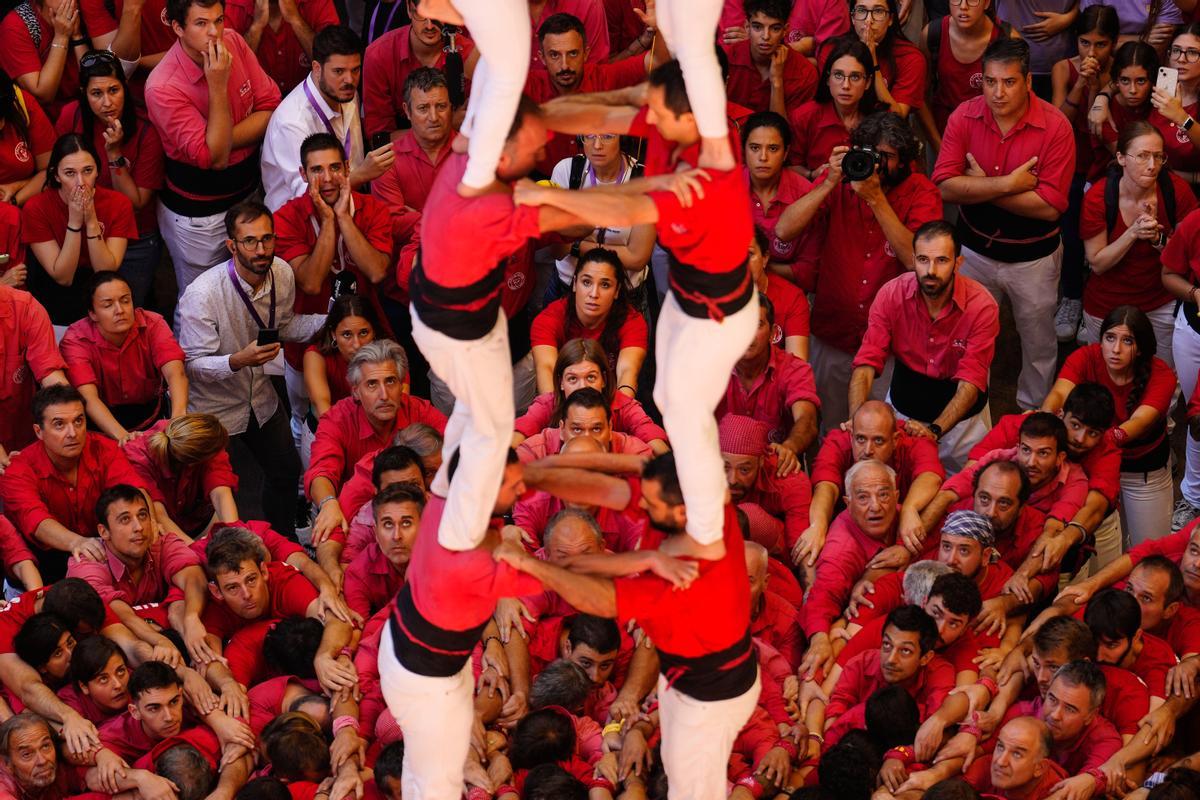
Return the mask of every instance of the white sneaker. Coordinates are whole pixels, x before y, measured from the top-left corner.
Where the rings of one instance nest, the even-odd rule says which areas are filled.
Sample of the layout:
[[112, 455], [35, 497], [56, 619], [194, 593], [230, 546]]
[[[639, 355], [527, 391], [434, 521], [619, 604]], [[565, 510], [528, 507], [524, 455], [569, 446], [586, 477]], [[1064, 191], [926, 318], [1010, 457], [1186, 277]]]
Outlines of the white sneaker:
[[1198, 516], [1200, 516], [1200, 510], [1193, 506], [1185, 499], [1181, 498], [1175, 505], [1173, 510], [1171, 527], [1172, 533], [1181, 529]]
[[1067, 342], [1075, 338], [1082, 314], [1082, 301], [1063, 297], [1056, 312], [1055, 321], [1056, 336], [1060, 342]]

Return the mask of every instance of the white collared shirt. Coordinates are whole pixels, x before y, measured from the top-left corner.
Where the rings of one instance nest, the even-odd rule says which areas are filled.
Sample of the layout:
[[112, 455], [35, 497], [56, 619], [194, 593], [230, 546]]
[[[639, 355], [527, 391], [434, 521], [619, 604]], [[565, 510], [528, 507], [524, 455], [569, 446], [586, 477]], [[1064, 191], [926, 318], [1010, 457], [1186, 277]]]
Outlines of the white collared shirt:
[[300, 145], [309, 135], [328, 131], [305, 91], [306, 85], [314, 101], [332, 125], [339, 142], [344, 142], [349, 128], [351, 147], [350, 165], [352, 169], [361, 164], [365, 156], [357, 96], [336, 110], [330, 107], [314, 82], [311, 74], [285, 97], [271, 116], [264, 138], [261, 163], [266, 206], [274, 213], [288, 201], [305, 193], [308, 187], [300, 173]]

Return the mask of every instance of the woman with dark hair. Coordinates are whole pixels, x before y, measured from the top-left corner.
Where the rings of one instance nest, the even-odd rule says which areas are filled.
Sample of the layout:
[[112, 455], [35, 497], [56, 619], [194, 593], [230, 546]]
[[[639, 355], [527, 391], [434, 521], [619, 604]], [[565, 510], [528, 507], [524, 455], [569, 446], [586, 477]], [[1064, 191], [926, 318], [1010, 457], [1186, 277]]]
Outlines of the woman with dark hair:
[[570, 295], [550, 303], [533, 320], [530, 337], [539, 395], [554, 390], [553, 373], [559, 347], [574, 338], [596, 339], [610, 356], [618, 384], [616, 388], [632, 397], [637, 393], [638, 377], [648, 346], [648, 328], [644, 317], [630, 308], [628, 283], [622, 263], [615, 253], [604, 248], [596, 248], [579, 257]]
[[1160, 536], [1170, 528], [1173, 485], [1169, 464], [1170, 449], [1167, 434], [1167, 417], [1177, 383], [1171, 368], [1155, 355], [1156, 341], [1154, 330], [1147, 315], [1133, 305], [1122, 305], [1112, 310], [1100, 325], [1100, 343], [1083, 346], [1068, 357], [1042, 407], [1044, 411], [1059, 412], [1072, 389], [1079, 383], [1092, 382], [1105, 386], [1113, 395], [1116, 411], [1112, 426], [1105, 435], [1122, 452], [1120, 514], [1126, 551], [1132, 546]]
[[[848, 0], [853, 34], [868, 48], [874, 70], [874, 91], [881, 105], [903, 117], [923, 106], [926, 86], [927, 62], [920, 50], [904, 36], [897, 0]], [[822, 63], [827, 59], [823, 52], [818, 53], [818, 62]], [[828, 41], [821, 50], [830, 47]]]
[[123, 277], [113, 272], [101, 272], [92, 277], [89, 295], [90, 308], [86, 316], [69, 326], [60, 344], [70, 381], [83, 395], [88, 416], [97, 429], [122, 444], [149, 428], [164, 416], [177, 417], [187, 413], [188, 381], [184, 368], [185, 355], [164, 319], [156, 313], [134, 307], [131, 288]]
[[21, 206], [44, 187], [45, 171], [55, 139], [53, 127], [40, 105], [32, 95], [21, 89], [0, 70], [0, 202]]
[[833, 40], [825, 60], [815, 99], [790, 112], [789, 118], [792, 134], [789, 162], [803, 176], [812, 179], [828, 161], [833, 147], [849, 144], [850, 134], [861, 120], [874, 111], [878, 103], [875, 88], [875, 67], [870, 49], [856, 37], [848, 34]]
[[[1161, 282], [1161, 252], [1178, 223], [1198, 206], [1190, 185], [1164, 168], [1165, 152], [1161, 133], [1146, 121], [1136, 121], [1125, 126], [1118, 140], [1116, 158], [1104, 177], [1091, 186], [1084, 200], [1079, 229], [1092, 273], [1083, 290], [1083, 320], [1080, 339], [1085, 342], [1098, 342], [1101, 322], [1117, 305], [1132, 305], [1140, 309], [1150, 319], [1158, 344], [1157, 355], [1169, 365], [1173, 365], [1171, 338], [1174, 322], [1176, 300]], [[1113, 184], [1117, 185], [1114, 204]], [[1164, 194], [1171, 197], [1170, 207]]]
[[[1103, 3], [1099, 0], [1081, 0], [1079, 7], [1081, 15], [1100, 5], [1110, 6], [1115, 16], [1119, 16], [1119, 43], [1138, 41], [1146, 43], [1163, 55], [1177, 27], [1186, 22], [1191, 15], [1195, 4], [1194, 0], [1187, 0], [1178, 4], [1172, 0], [1138, 0], [1131, 2], [1124, 0], [1111, 0]], [[1186, 12], [1182, 6], [1187, 6]]]
[[1177, 29], [1168, 51], [1168, 65], [1179, 71], [1177, 92], [1172, 96], [1157, 86], [1152, 89], [1151, 100], [1153, 107], [1148, 119], [1162, 134], [1168, 158], [1168, 167], [1194, 187], [1200, 183], [1200, 126], [1195, 125], [1195, 119], [1200, 113], [1200, 22], [1193, 22]]
[[629, 434], [647, 443], [656, 454], [668, 451], [666, 432], [649, 418], [640, 402], [624, 393], [616, 391], [616, 381], [612, 365], [601, 344], [593, 339], [576, 338], [568, 341], [559, 348], [553, 372], [553, 390], [538, 396], [526, 413], [515, 421], [512, 447], [550, 426], [558, 423], [566, 397], [579, 388], [593, 388], [600, 392], [608, 402], [611, 410], [611, 424], [613, 431]]
[[1111, 83], [1099, 91], [1094, 98], [1088, 116], [1094, 162], [1103, 170], [1108, 161], [1104, 154], [1112, 155], [1115, 151], [1118, 134], [1131, 122], [1147, 119], [1152, 109], [1151, 94], [1159, 66], [1159, 56], [1153, 48], [1143, 42], [1126, 42], [1116, 49], [1110, 68]]
[[350, 360], [361, 347], [375, 340], [380, 334], [380, 323], [372, 305], [359, 295], [347, 294], [338, 297], [330, 307], [325, 324], [314, 337], [304, 353], [303, 368], [304, 382], [309, 396], [312, 415], [318, 420], [335, 403], [351, 394], [351, 388], [347, 381], [346, 372]]
[[160, 137], [142, 110], [136, 106], [121, 65], [113, 54], [107, 51], [89, 51], [80, 62], [80, 99], [65, 106], [56, 123], [57, 134], [77, 133], [106, 156], [99, 162], [97, 185], [118, 191], [129, 199], [134, 208], [139, 236], [129, 242], [119, 270], [132, 287], [135, 306], [144, 306], [152, 285], [153, 276], [161, 257], [162, 241], [159, 235], [154, 201], [157, 191], [163, 186], [164, 158]]
[[794, 263], [800, 256], [800, 244], [806, 237], [790, 242], [784, 242], [774, 237], [775, 224], [785, 208], [811, 190], [811, 183], [794, 170], [785, 168], [792, 139], [792, 133], [786, 118], [769, 110], [752, 114], [741, 127], [744, 167], [751, 194], [752, 210], [756, 229], [765, 231], [768, 237], [768, 245], [762, 248], [763, 265], [767, 257], [782, 266]]
[[59, 699], [97, 726], [127, 710], [130, 701], [127, 688], [131, 672], [123, 652], [113, 641], [103, 636], [89, 636], [78, 643], [72, 652], [70, 664], [70, 683], [57, 692]]
[[36, 262], [29, 274], [30, 291], [42, 300], [54, 326], [65, 327], [86, 314], [88, 280], [94, 271], [114, 271], [120, 266], [129, 240], [138, 238], [132, 204], [122, 193], [97, 186], [99, 161], [91, 145], [78, 134], [68, 134], [59, 138], [53, 148], [48, 166], [45, 189], [26, 203], [22, 215], [22, 240], [28, 245]]

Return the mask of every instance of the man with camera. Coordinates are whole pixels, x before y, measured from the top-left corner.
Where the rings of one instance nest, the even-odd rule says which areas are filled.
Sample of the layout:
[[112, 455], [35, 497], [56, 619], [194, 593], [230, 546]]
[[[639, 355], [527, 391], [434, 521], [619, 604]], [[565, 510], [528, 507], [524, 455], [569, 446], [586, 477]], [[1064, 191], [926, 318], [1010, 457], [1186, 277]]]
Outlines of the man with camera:
[[1071, 124], [1059, 110], [1032, 93], [1029, 46], [1025, 41], [1005, 38], [993, 41], [983, 54], [983, 95], [961, 104], [949, 118], [933, 176], [946, 202], [960, 205], [957, 227], [963, 255], [962, 274], [976, 279], [997, 296], [1004, 292], [1009, 296], [1022, 351], [1022, 368], [1018, 379], [1017, 404], [1024, 409], [1037, 409], [1054, 381], [1058, 349], [1054, 320], [1062, 258], [1060, 218], [1066, 209], [1076, 156]]
[[[923, 223], [942, 218], [942, 202], [935, 186], [924, 175], [912, 173], [912, 165], [919, 154], [918, 141], [903, 119], [890, 112], [879, 112], [864, 119], [851, 135], [851, 147], [834, 147], [823, 181], [785, 210], [776, 225], [776, 237], [784, 242], [793, 240], [819, 216], [813, 234], [824, 237], [812, 276], [800, 276], [802, 287], [815, 290], [814, 311], [811, 318], [811, 358], [822, 408], [824, 432], [849, 417], [848, 394], [854, 356], [867, 329], [868, 313], [877, 292], [885, 283], [913, 267], [912, 235]], [[884, 375], [875, 382], [871, 395], [880, 400], [886, 395], [890, 376]]]
[[968, 451], [986, 434], [988, 426], [983, 413], [987, 403], [988, 376], [999, 330], [998, 305], [985, 288], [974, 280], [957, 274], [962, 261], [960, 245], [951, 224], [940, 220], [924, 224], [913, 237], [914, 271], [893, 279], [882, 287], [871, 305], [867, 331], [855, 357], [848, 401], [852, 415], [866, 400], [877, 376], [881, 374], [889, 357], [895, 359], [889, 398], [910, 435], [927, 437], [938, 443], [940, 459], [948, 471], [957, 472], [966, 464]]

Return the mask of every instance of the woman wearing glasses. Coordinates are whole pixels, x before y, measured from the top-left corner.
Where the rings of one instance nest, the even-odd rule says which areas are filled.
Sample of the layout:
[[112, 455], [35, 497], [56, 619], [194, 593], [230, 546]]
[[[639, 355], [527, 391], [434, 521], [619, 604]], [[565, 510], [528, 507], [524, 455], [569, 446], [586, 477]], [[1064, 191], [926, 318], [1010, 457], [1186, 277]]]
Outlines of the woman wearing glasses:
[[792, 111], [788, 118], [792, 133], [789, 163], [804, 177], [812, 180], [827, 163], [834, 147], [848, 145], [851, 133], [861, 120], [873, 112], [878, 104], [875, 89], [875, 71], [871, 51], [854, 36], [847, 35], [834, 40], [826, 56], [815, 99]]
[[1192, 22], [1180, 29], [1175, 36], [1168, 51], [1169, 66], [1179, 71], [1177, 92], [1172, 95], [1157, 87], [1152, 90], [1151, 101], [1153, 109], [1148, 120], [1162, 134], [1169, 168], [1193, 186], [1200, 184], [1200, 127], [1196, 123], [1196, 116], [1200, 114], [1200, 23]]
[[1079, 231], [1092, 273], [1083, 291], [1083, 320], [1080, 338], [1089, 344], [1099, 341], [1101, 322], [1116, 306], [1132, 305], [1144, 312], [1151, 322], [1157, 342], [1157, 355], [1169, 364], [1173, 364], [1171, 335], [1174, 324], [1175, 299], [1159, 279], [1161, 252], [1179, 221], [1197, 207], [1197, 201], [1189, 185], [1166, 169], [1163, 136], [1146, 121], [1135, 121], [1126, 126], [1118, 137], [1116, 159], [1105, 176], [1096, 181], [1088, 191], [1083, 202]]
[[100, 153], [104, 154], [98, 165], [97, 185], [120, 193], [129, 199], [134, 209], [139, 236], [129, 241], [120, 271], [132, 290], [135, 306], [143, 307], [151, 289], [154, 273], [161, 258], [162, 242], [158, 228], [154, 199], [163, 182], [164, 158], [160, 137], [142, 110], [137, 108], [130, 93], [123, 69], [113, 54], [107, 51], [90, 51], [80, 62], [80, 99], [65, 106], [56, 124], [58, 134], [78, 133]]
[[[924, 102], [927, 66], [925, 57], [918, 48], [906, 39], [903, 33], [895, 0], [851, 0], [850, 8], [853, 34], [869, 49], [874, 69], [874, 89], [879, 101], [885, 108], [905, 118], [912, 109], [920, 109]], [[831, 45], [826, 43], [822, 51]], [[818, 61], [826, 60], [819, 55]]]
[[77, 134], [67, 134], [58, 139], [51, 153], [44, 190], [26, 203], [22, 212], [22, 239], [28, 246], [34, 258], [29, 270], [29, 290], [43, 303], [60, 337], [68, 325], [84, 316], [89, 306], [86, 288], [94, 271], [117, 271], [125, 254], [127, 242], [138, 237], [132, 205], [122, 193], [97, 186], [99, 160], [91, 145]]

